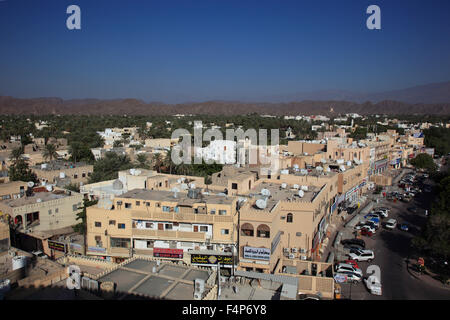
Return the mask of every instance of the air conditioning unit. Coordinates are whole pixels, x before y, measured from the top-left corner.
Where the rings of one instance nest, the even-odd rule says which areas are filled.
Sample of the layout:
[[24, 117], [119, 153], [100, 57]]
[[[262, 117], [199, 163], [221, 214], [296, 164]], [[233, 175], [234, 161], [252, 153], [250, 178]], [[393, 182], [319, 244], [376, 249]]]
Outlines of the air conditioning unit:
[[289, 248], [284, 248], [283, 251], [285, 253], [289, 253]]
[[295, 259], [295, 255], [293, 254], [289, 254], [289, 259]]
[[306, 249], [301, 248], [300, 251], [300, 253], [306, 253]]
[[293, 253], [297, 253], [297, 248], [291, 248], [291, 252]]
[[302, 255], [300, 258], [302, 259], [300, 260], [307, 260], [307, 256]]

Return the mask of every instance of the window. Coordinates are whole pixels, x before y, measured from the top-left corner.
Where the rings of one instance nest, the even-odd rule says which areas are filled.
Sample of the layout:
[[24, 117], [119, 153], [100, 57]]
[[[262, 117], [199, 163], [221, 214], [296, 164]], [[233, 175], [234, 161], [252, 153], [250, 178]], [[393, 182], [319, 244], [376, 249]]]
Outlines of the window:
[[136, 206], [140, 206], [140, 201], [136, 201]]
[[168, 206], [163, 206], [163, 212], [170, 212], [170, 207]]
[[48, 214], [52, 214], [52, 210], [50, 210], [52, 209], [48, 210]]
[[229, 229], [221, 229], [221, 234], [224, 235], [228, 235], [229, 233]]
[[146, 202], [146, 206], [149, 207], [150, 207], [151, 202], [150, 204], [150, 202]]
[[174, 207], [174, 210], [177, 214], [179, 211], [179, 207]]
[[91, 175], [91, 172], [88, 172], [88, 177], [92, 176]]
[[129, 238], [111, 238], [111, 247], [117, 247], [126, 248], [130, 248], [130, 244], [131, 242]]
[[165, 224], [165, 230], [172, 230], [173, 228], [172, 224]]
[[257, 229], [257, 237], [266, 238], [270, 238], [270, 229], [267, 225], [263, 224], [261, 225], [259, 225]]
[[118, 225], [118, 229], [125, 229], [125, 224], [123, 223], [119, 223]]
[[75, 204], [71, 207], [73, 207], [73, 211], [77, 211], [78, 210], [78, 206]]
[[226, 215], [227, 213], [227, 211], [225, 210], [219, 210], [219, 215]]
[[237, 183], [232, 183], [232, 188], [233, 190], [237, 190], [238, 188], [238, 187]]
[[115, 225], [116, 223], [116, 221], [114, 220], [109, 220], [109, 225]]
[[55, 213], [59, 213], [59, 208], [56, 208], [55, 211]]
[[208, 226], [200, 226], [200, 232], [208, 232]]
[[156, 203], [156, 207], [160, 208], [159, 207], [161, 206], [160, 203]]
[[74, 174], [74, 179], [77, 179], [78, 177], [78, 175], [76, 174]]
[[131, 203], [125, 203], [125, 208], [131, 209], [130, 208], [132, 207]]
[[102, 245], [101, 236], [95, 236], [96, 247], [102, 247]]
[[85, 178], [86, 177], [86, 173], [82, 173], [82, 177]]
[[288, 213], [287, 216], [287, 221], [285, 222], [289, 223], [292, 223], [293, 221], [293, 214], [292, 213]]
[[146, 222], [145, 226], [146, 224], [146, 228], [153, 228], [153, 225], [155, 224], [148, 222]]
[[101, 227], [101, 222], [95, 222], [95, 227]]
[[215, 215], [216, 214], [216, 210], [214, 209], [213, 208], [210, 212], [210, 214]]
[[252, 225], [248, 223], [244, 223], [241, 228], [241, 235], [244, 236], [254, 236], [254, 229]]

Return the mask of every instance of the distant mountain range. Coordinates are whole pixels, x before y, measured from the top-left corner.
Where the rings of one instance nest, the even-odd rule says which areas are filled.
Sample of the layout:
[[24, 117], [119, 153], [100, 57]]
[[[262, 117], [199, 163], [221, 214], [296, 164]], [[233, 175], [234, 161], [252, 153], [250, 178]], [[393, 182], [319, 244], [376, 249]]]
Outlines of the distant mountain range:
[[268, 102], [285, 102], [310, 100], [325, 101], [335, 100], [340, 101], [351, 101], [361, 103], [369, 101], [375, 103], [387, 100], [397, 101], [414, 104], [419, 103], [435, 104], [438, 103], [450, 103], [450, 81], [448, 82], [435, 83], [407, 88], [405, 89], [388, 91], [371, 93], [361, 93], [342, 90], [335, 90], [308, 92], [282, 95], [268, 96], [261, 100]]
[[153, 102], [147, 103], [141, 100], [133, 99], [117, 99], [111, 100], [89, 99], [80, 99], [64, 100], [60, 98], [41, 98], [23, 99], [6, 96], [0, 96], [0, 114], [70, 114], [103, 115], [111, 114], [120, 115], [163, 115], [184, 114], [239, 115], [252, 113], [278, 115], [317, 114], [329, 114], [332, 108], [334, 114], [355, 112], [361, 114], [427, 114], [450, 115], [450, 82], [445, 82], [380, 93], [360, 94], [343, 91], [324, 91], [320, 92], [268, 97], [263, 100], [266, 102], [236, 101], [217, 101], [195, 102], [176, 104], [167, 104], [159, 102]]

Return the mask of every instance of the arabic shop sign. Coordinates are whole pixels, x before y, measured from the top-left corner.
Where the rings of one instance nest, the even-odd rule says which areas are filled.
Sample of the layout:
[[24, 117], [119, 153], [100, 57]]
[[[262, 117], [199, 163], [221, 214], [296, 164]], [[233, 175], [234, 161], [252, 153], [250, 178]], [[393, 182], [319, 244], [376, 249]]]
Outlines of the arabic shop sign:
[[51, 249], [58, 251], [64, 252], [66, 251], [65, 248], [66, 248], [64, 243], [56, 242], [57, 241], [48, 240], [48, 247]]
[[183, 257], [183, 249], [175, 249], [157, 248], [153, 248], [153, 253], [154, 257], [169, 258], [178, 258], [182, 259]]
[[191, 254], [191, 264], [195, 265], [210, 266], [215, 266], [218, 264], [222, 265], [220, 266], [230, 267], [233, 265], [233, 261], [232, 256], [219, 255], [209, 254]]
[[244, 258], [249, 259], [264, 260], [269, 261], [271, 252], [270, 249], [264, 248], [258, 248], [245, 246], [244, 249]]

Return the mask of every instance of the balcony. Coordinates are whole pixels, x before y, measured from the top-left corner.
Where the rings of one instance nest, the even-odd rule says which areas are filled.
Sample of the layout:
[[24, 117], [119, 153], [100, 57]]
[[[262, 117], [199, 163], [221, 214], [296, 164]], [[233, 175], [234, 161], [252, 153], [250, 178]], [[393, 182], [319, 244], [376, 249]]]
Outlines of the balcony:
[[133, 228], [132, 231], [132, 237], [142, 237], [155, 239], [168, 240], [198, 240], [202, 241], [206, 240], [206, 233], [202, 232], [192, 232], [182, 231], [160, 230], [149, 230]]
[[233, 223], [233, 217], [229, 215], [218, 215], [196, 214], [187, 213], [161, 212], [148, 212], [144, 211], [132, 210], [131, 215], [132, 219], [149, 220], [169, 221], [190, 222], [204, 223], [227, 222]]

